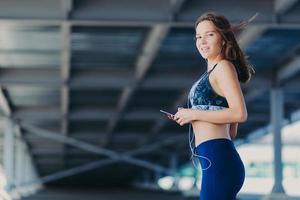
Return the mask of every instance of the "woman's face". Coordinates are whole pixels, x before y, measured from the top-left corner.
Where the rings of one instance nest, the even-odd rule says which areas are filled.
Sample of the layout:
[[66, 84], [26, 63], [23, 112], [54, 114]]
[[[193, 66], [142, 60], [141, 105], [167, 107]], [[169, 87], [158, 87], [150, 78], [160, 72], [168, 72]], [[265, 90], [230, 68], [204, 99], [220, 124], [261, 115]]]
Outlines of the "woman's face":
[[217, 31], [213, 22], [206, 20], [199, 23], [196, 28], [196, 45], [198, 50], [203, 58], [208, 59], [213, 59], [218, 56], [221, 52], [222, 48], [222, 40], [221, 35]]

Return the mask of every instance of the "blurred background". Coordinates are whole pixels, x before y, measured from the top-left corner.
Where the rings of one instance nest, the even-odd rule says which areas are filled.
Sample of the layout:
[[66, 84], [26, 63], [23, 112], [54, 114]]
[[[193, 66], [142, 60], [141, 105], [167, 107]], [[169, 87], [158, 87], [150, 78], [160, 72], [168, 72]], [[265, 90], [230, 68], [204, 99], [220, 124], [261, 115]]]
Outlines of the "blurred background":
[[146, 199], [198, 199], [201, 185], [201, 170], [192, 165], [188, 143], [188, 126], [180, 127], [160, 113], [161, 108], [174, 114], [179, 106], [186, 107], [187, 93], [194, 82], [206, 69], [206, 64], [197, 51], [194, 39], [194, 23], [198, 16], [208, 11], [215, 11], [226, 16], [233, 25], [260, 13], [245, 30], [235, 33], [241, 47], [246, 53], [256, 72], [249, 84], [241, 84], [247, 106], [249, 120], [239, 125], [238, 135], [234, 142], [246, 167], [246, 181], [239, 194], [238, 199], [300, 199], [300, 111], [300, 0], [254, 0], [250, 1], [186, 0], [0, 0], [0, 199], [45, 200]]

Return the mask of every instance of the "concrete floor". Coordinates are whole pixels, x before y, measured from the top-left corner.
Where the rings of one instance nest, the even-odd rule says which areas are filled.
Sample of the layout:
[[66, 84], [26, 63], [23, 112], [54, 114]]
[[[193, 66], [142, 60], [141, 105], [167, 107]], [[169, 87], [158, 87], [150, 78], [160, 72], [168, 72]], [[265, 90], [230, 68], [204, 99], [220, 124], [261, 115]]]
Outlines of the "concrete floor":
[[[129, 190], [123, 189], [79, 189], [76, 188], [72, 189], [52, 189], [54, 188], [48, 189], [47, 188], [31, 196], [21, 199], [24, 200], [84, 200], [142, 200], [140, 199], [147, 200], [199, 200], [198, 195], [193, 195], [193, 197], [184, 197], [181, 193], [175, 192], [166, 192], [154, 190], [153, 191], [149, 190], [133, 189]], [[252, 194], [240, 194], [238, 200], [300, 200], [300, 198], [293, 197], [285, 198], [281, 196], [277, 198], [278, 197], [268, 197], [260, 195]]]
[[45, 189], [35, 194], [35, 195], [24, 198], [21, 200], [84, 200], [139, 200], [143, 199], [144, 200], [180, 200], [184, 199], [193, 200], [199, 199], [197, 198], [185, 198], [179, 193], [171, 192], [173, 193], [167, 192], [136, 190], [112, 189], [108, 190], [84, 189], [85, 190], [77, 189]]

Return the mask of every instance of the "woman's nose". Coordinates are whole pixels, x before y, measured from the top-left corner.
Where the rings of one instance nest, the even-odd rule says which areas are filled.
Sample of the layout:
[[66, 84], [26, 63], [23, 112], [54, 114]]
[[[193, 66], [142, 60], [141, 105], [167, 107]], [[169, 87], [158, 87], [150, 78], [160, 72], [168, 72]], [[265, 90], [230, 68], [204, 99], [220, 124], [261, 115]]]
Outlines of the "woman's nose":
[[206, 39], [205, 38], [201, 38], [200, 40], [200, 44], [206, 44]]

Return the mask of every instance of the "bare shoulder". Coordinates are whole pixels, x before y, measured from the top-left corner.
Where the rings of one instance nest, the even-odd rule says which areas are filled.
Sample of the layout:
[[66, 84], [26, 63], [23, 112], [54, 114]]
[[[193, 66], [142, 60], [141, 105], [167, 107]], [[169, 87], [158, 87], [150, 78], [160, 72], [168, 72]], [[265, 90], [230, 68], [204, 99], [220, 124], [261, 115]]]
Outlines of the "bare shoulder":
[[230, 78], [237, 78], [237, 74], [236, 70], [234, 66], [231, 61], [226, 60], [222, 60], [217, 64], [220, 65], [216, 68], [216, 72], [217, 76], [221, 78], [222, 79], [227, 78], [225, 77]]

